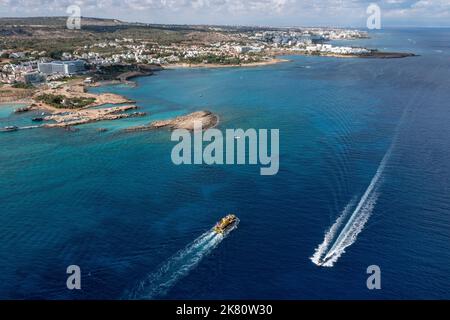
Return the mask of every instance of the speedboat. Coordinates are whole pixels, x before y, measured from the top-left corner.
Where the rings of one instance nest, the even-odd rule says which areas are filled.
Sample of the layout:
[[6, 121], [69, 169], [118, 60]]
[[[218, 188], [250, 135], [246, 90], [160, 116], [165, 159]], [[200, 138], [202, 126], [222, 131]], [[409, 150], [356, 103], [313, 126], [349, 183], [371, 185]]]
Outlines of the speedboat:
[[18, 127], [16, 126], [7, 126], [3, 128], [3, 131], [17, 131], [18, 129]]

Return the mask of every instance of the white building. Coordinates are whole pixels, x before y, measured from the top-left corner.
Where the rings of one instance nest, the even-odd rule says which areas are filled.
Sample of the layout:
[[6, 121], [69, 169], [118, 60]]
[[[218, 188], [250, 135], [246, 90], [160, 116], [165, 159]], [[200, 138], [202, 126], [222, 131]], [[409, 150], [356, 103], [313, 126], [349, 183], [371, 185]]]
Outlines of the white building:
[[67, 75], [76, 74], [84, 71], [85, 67], [85, 62], [82, 60], [74, 60], [72, 61], [53, 61], [49, 63], [38, 63], [38, 70], [42, 73], [46, 75], [57, 74], [62, 74]]
[[42, 73], [38, 72], [34, 71], [36, 72], [29, 72], [23, 75], [25, 84], [36, 84], [41, 83], [45, 81], [45, 77]]

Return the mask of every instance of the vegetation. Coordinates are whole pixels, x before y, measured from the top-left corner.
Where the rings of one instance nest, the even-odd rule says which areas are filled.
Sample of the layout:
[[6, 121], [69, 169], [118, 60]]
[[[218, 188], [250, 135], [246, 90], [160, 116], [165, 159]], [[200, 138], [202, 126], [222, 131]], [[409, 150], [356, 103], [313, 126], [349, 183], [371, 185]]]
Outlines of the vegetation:
[[12, 85], [13, 88], [24, 89], [32, 89], [34, 88], [33, 85], [19, 82]]
[[80, 98], [76, 97], [70, 98], [63, 95], [43, 94], [36, 97], [36, 100], [47, 104], [56, 108], [78, 109], [89, 105], [95, 102], [95, 98]]
[[8, 102], [31, 97], [35, 90], [29, 89], [22, 89], [14, 88], [11, 86], [7, 85], [3, 85], [1, 86], [0, 87], [0, 103]]
[[[106, 57], [123, 52], [123, 48], [110, 46], [103, 47], [94, 45], [119, 39], [133, 39], [125, 44], [140, 44], [145, 43], [149, 49], [154, 48], [154, 53], [156, 58], [171, 56], [172, 52], [160, 51], [159, 46], [181, 45], [179, 46], [194, 45], [202, 46], [212, 43], [231, 41], [237, 43], [242, 42], [241, 33], [254, 28], [242, 27], [221, 27], [185, 25], [162, 25], [138, 23], [129, 23], [111, 19], [102, 19], [83, 17], [80, 30], [67, 30], [66, 25], [67, 17], [31, 17], [29, 18], [0, 18], [0, 48], [8, 48], [8, 52], [25, 52], [27, 56], [17, 59], [13, 59], [12, 63], [24, 62], [39, 57], [45, 57], [56, 60], [61, 59], [63, 53], [75, 54], [79, 55], [89, 52], [95, 52]], [[201, 63], [233, 65], [259, 61], [259, 56], [243, 61], [238, 58], [215, 55], [207, 55], [193, 58], [181, 59], [181, 62], [196, 64]], [[106, 80], [113, 79], [121, 73], [135, 70], [125, 70], [118, 72], [111, 70], [100, 70], [100, 79]], [[130, 63], [136, 62], [131, 58]]]
[[95, 75], [95, 79], [96, 81], [105, 80], [112, 80], [116, 79], [119, 75], [126, 72], [137, 71], [138, 69], [136, 65], [128, 65], [125, 64], [121, 65], [117, 65], [101, 66], [98, 71]]
[[[237, 31], [230, 27], [222, 27], [227, 33], [212, 31], [210, 26], [170, 25], [162, 25], [124, 22], [112, 19], [104, 19], [83, 17], [80, 30], [67, 30], [66, 25], [67, 17], [30, 17], [26, 18], [0, 18], [0, 47], [20, 51], [44, 51], [58, 58], [58, 52], [66, 52], [83, 51], [85, 45], [89, 45], [97, 42], [112, 41], [116, 39], [131, 38], [139, 42], [143, 41], [163, 45], [168, 45], [187, 42], [200, 44], [218, 41], [222, 41], [226, 38], [234, 38], [238, 41]], [[102, 48], [96, 48], [95, 51], [101, 52]], [[108, 52], [113, 49], [107, 48]]]
[[114, 80], [120, 78], [124, 74], [131, 72], [137, 72], [150, 73], [155, 70], [160, 70], [158, 69], [162, 68], [157, 65], [146, 64], [136, 64], [133, 60], [133, 63], [127, 64], [117, 64], [113, 65], [101, 66], [95, 74], [94, 77], [95, 81], [110, 80]]
[[61, 50], [52, 50], [49, 54], [50, 57], [55, 60], [60, 60], [62, 57], [63, 51]]
[[223, 55], [204, 55], [206, 56], [201, 56], [189, 58], [185, 59], [184, 62], [185, 62], [193, 64], [198, 64], [202, 63], [211, 64], [234, 65], [238, 65], [251, 62], [256, 62], [260, 61], [260, 57], [256, 56], [253, 56], [251, 61], [244, 61], [240, 59], [237, 57], [230, 57]]

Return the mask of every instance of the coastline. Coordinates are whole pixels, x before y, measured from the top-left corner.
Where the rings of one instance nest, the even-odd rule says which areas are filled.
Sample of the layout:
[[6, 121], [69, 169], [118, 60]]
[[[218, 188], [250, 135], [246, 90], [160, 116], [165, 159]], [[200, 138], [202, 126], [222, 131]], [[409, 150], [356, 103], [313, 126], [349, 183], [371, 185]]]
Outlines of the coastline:
[[[88, 92], [86, 87], [80, 79], [66, 84], [56, 89], [46, 89], [40, 90], [33, 95], [32, 100], [33, 102], [32, 109], [43, 110], [54, 113], [71, 112], [89, 109], [109, 104], [113, 105], [126, 104], [134, 104], [135, 102], [124, 96], [117, 94], [108, 92], [102, 93], [96, 93]], [[38, 101], [36, 98], [43, 94], [60, 95], [69, 98], [78, 98], [93, 99], [95, 101], [84, 107], [78, 108], [58, 108], [41, 101]]]
[[[206, 69], [211, 68], [238, 68], [242, 67], [246, 68], [271, 65], [291, 61], [287, 59], [273, 58], [271, 60], [238, 65], [236, 64], [227, 65], [219, 64], [193, 64], [183, 63], [173, 64], [162, 66], [160, 71], [166, 70], [179, 69], [198, 69], [202, 68]], [[136, 73], [131, 76], [126, 78], [126, 80], [101, 80], [90, 85], [86, 88], [95, 88], [108, 86], [121, 85], [126, 85], [132, 87], [137, 87], [137, 82], [129, 79], [135, 79], [154, 75], [154, 73], [144, 73]]]
[[243, 67], [245, 68], [263, 66], [272, 65], [285, 62], [289, 62], [289, 60], [287, 59], [274, 58], [267, 61], [256, 62], [245, 64], [232, 64], [228, 65], [220, 64], [192, 64], [184, 63], [172, 64], [162, 67], [167, 70], [174, 69], [183, 69], [214, 68], [238, 68]]
[[34, 101], [31, 100], [33, 99], [27, 98], [23, 99], [19, 99], [10, 101], [0, 101], [0, 107], [4, 106], [19, 105], [25, 105], [30, 104]]
[[[152, 72], [134, 71], [121, 74], [119, 78], [111, 80], [103, 80], [92, 84], [86, 85], [80, 80], [72, 81], [58, 88], [52, 89], [37, 89], [31, 96], [9, 101], [1, 101], [0, 105], [25, 104], [29, 104], [29, 110], [37, 110], [47, 112], [53, 115], [60, 115], [64, 113], [81, 113], [88, 110], [105, 105], [136, 104], [127, 97], [109, 92], [101, 93], [95, 93], [89, 92], [89, 88], [118, 85], [123, 84], [133, 87], [137, 86], [137, 82], [129, 79], [151, 76], [155, 74]], [[157, 71], [175, 69], [192, 69], [235, 68], [247, 68], [272, 65], [291, 61], [287, 59], [274, 57], [269, 60], [244, 64], [233, 64], [229, 65], [217, 64], [191, 64], [185, 63], [171, 64], [162, 67]], [[406, 53], [384, 52], [374, 51], [367, 55], [349, 54], [338, 54], [328, 53], [315, 55], [302, 52], [279, 50], [270, 53], [274, 56], [285, 56], [289, 55], [306, 56], [317, 56], [341, 58], [400, 58], [404, 57], [415, 56], [414, 54]], [[77, 97], [88, 98], [95, 98], [94, 102], [84, 107], [78, 109], [64, 108], [59, 108], [35, 99], [38, 95], [46, 94], [63, 95], [69, 98]], [[95, 120], [114, 120], [113, 117], [101, 117], [101, 113], [109, 109], [104, 107], [104, 110], [100, 109], [96, 112], [96, 117], [90, 114], [88, 118], [98, 118]], [[217, 125], [218, 121], [217, 117], [217, 122], [213, 127]]]
[[107, 86], [112, 85], [127, 84], [127, 83], [120, 80], [101, 80], [99, 81], [88, 85], [87, 88], [92, 87], [92, 88], [99, 87]]
[[279, 56], [290, 56], [288, 55], [296, 56], [319, 57], [349, 58], [372, 59], [396, 59], [400, 58], [413, 57], [418, 56], [414, 53], [392, 52], [386, 52], [374, 51], [369, 53], [361, 54], [349, 54], [329, 53], [309, 54], [311, 53], [296, 51], [277, 51], [272, 53]]
[[28, 104], [32, 103], [32, 98], [36, 91], [36, 89], [30, 89], [16, 88], [9, 84], [5, 84], [0, 87], [0, 106], [3, 105], [24, 104]]

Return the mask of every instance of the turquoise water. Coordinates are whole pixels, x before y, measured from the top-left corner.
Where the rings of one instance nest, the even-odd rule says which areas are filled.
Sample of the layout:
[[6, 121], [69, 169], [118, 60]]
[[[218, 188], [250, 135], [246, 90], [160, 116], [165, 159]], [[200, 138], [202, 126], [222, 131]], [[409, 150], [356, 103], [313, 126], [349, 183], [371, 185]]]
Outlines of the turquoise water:
[[[148, 116], [80, 126], [80, 131], [34, 129], [0, 134], [0, 200], [2, 204], [0, 214], [1, 298], [78, 299], [123, 298], [139, 284], [145, 282], [143, 297], [176, 299], [267, 298], [295, 299], [354, 298], [370, 299], [450, 298], [449, 274], [450, 180], [449, 81], [450, 29], [386, 30], [361, 43], [391, 50], [405, 50], [420, 53], [419, 57], [385, 60], [343, 59], [320, 57], [288, 57], [290, 62], [265, 67], [220, 69], [168, 70], [137, 80], [138, 87], [114, 86], [94, 89], [122, 94], [136, 101]], [[173, 144], [167, 130], [125, 134], [121, 129], [202, 109], [208, 109], [220, 115], [219, 128], [274, 128], [280, 130], [280, 172], [274, 176], [259, 176], [259, 166], [174, 166], [169, 158]], [[318, 266], [310, 259], [346, 206], [360, 201], [376, 175], [377, 170], [381, 171], [375, 191], [364, 204], [365, 211], [351, 207], [350, 213], [367, 220], [356, 239], [330, 268]], [[203, 237], [214, 223], [230, 211], [240, 217], [240, 226], [217, 244]], [[30, 122], [31, 114], [15, 115], [10, 107], [0, 107], [0, 125], [24, 125]], [[66, 290], [66, 266], [78, 264], [82, 271], [82, 291]], [[366, 288], [366, 267], [378, 264], [382, 272], [382, 290], [371, 291]], [[159, 292], [154, 285], [162, 269], [171, 286]], [[328, 244], [343, 247], [337, 239], [342, 227]], [[390, 148], [390, 153], [385, 166], [379, 164]], [[100, 127], [110, 130], [100, 133], [95, 130]]]

